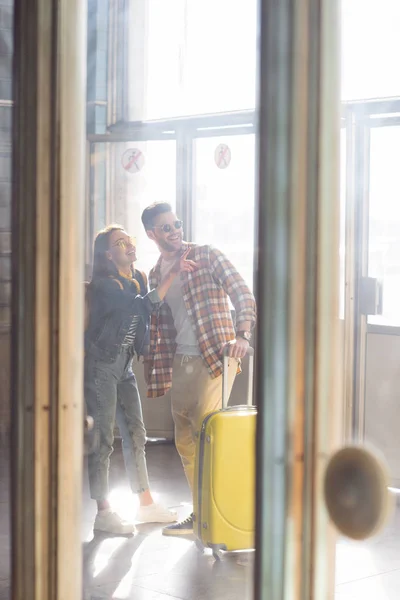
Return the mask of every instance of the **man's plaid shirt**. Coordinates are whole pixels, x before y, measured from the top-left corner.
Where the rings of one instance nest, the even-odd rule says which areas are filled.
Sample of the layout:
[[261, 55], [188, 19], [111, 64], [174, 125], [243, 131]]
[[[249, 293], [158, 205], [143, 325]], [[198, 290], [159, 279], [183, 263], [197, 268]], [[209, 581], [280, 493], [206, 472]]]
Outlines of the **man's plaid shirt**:
[[[247, 285], [231, 263], [220, 251], [211, 246], [200, 246], [193, 245], [188, 258], [197, 262], [197, 270], [192, 273], [181, 273], [183, 298], [190, 319], [196, 331], [201, 354], [212, 378], [218, 377], [222, 372], [222, 351], [226, 344], [235, 338], [235, 330], [232, 319], [228, 299], [229, 297], [236, 311], [236, 327], [239, 331], [242, 323], [249, 322], [253, 326], [256, 320], [256, 306], [254, 297]], [[150, 351], [147, 360], [149, 364], [149, 374], [148, 397], [158, 397], [164, 395], [172, 385], [172, 368], [176, 347], [175, 341], [176, 335], [173, 318], [168, 304], [164, 302], [155, 314], [151, 315], [150, 338]], [[156, 288], [161, 281], [161, 256], [156, 265], [151, 271], [149, 277], [150, 290]]]

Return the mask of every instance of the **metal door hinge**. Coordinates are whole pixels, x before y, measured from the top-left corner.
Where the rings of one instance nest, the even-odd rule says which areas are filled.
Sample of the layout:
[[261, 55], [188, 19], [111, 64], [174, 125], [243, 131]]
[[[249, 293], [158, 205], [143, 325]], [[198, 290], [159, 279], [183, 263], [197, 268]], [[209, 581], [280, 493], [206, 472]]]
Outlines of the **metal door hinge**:
[[364, 277], [361, 279], [360, 290], [360, 310], [363, 315], [381, 315], [383, 310], [383, 288], [382, 281], [376, 278], [368, 277]]

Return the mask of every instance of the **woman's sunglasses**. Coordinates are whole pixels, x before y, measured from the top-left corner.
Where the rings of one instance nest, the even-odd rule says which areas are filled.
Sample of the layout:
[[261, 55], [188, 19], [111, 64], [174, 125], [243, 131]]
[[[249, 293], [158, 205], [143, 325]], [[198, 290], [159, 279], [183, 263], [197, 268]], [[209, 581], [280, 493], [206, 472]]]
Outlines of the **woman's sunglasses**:
[[170, 233], [173, 229], [177, 230], [181, 229], [183, 225], [183, 221], [179, 220], [177, 220], [172, 224], [174, 225], [166, 224], [165, 224], [161, 226], [156, 226], [152, 228], [155, 229], [160, 229], [165, 233]]
[[118, 247], [126, 250], [129, 246], [133, 246], [136, 247], [136, 238], [130, 237], [127, 239], [120, 239], [115, 242], [112, 247]]

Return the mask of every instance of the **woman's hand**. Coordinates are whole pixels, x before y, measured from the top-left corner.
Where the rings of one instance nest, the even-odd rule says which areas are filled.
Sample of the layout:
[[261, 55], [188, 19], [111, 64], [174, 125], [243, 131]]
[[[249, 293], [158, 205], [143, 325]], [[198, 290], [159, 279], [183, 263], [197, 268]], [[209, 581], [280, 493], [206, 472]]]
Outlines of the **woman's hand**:
[[177, 259], [174, 265], [171, 270], [172, 273], [187, 272], [192, 272], [197, 269], [197, 265], [194, 261], [187, 259], [188, 254], [190, 253], [191, 249], [189, 246], [182, 255], [182, 256]]

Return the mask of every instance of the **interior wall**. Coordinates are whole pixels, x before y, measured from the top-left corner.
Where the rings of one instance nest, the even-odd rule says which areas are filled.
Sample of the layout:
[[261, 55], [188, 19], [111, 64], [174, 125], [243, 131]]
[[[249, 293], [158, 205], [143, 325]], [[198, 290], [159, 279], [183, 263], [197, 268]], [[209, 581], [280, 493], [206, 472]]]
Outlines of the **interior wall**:
[[365, 440], [382, 453], [388, 464], [393, 485], [400, 487], [400, 336], [372, 334], [367, 335], [366, 386], [365, 413]]

